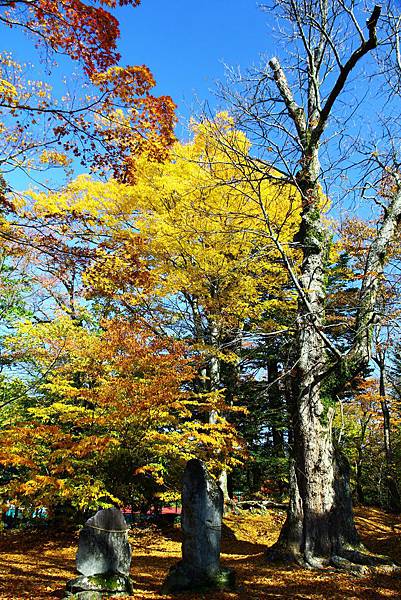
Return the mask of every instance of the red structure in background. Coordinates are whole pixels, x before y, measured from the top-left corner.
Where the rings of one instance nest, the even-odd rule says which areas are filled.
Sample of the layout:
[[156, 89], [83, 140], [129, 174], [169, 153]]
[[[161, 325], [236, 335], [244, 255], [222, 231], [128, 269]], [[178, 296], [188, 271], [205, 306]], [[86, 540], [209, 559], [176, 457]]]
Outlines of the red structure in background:
[[172, 515], [173, 517], [180, 516], [182, 511], [181, 506], [177, 504], [173, 505], [158, 507], [154, 506], [146, 512], [132, 511], [130, 507], [126, 507], [122, 508], [124, 516], [128, 522], [141, 516], [146, 518], [157, 517], [163, 517], [168, 515]]

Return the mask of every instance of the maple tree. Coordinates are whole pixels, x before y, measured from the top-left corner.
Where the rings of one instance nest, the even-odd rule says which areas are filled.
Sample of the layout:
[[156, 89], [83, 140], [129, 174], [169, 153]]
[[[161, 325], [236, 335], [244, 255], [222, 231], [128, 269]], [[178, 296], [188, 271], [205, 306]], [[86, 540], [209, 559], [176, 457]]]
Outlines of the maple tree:
[[[73, 251], [74, 242], [63, 240], [63, 230], [54, 222], [37, 219], [21, 199], [21, 193], [13, 190], [8, 175], [17, 169], [30, 176], [35, 171], [41, 172], [61, 166], [70, 177], [77, 161], [101, 174], [112, 171], [117, 178], [124, 179], [132, 172], [136, 156], [145, 152], [149, 160], [163, 160], [174, 138], [174, 104], [170, 97], [154, 97], [151, 92], [155, 84], [154, 77], [145, 65], [123, 67], [118, 64], [120, 58], [116, 46], [119, 34], [118, 22], [109, 10], [119, 5], [135, 5], [139, 2], [101, 2], [97, 3], [45, 1], [34, 2], [5, 2], [0, 9], [1, 25], [23, 29], [44, 52], [46, 81], [32, 78], [33, 65], [19, 62], [10, 51], [0, 55], [0, 162], [0, 198], [2, 209], [0, 217], [0, 245], [11, 256], [23, 256], [31, 279], [30, 284], [36, 293], [31, 309], [39, 320], [49, 308], [49, 297], [63, 310], [67, 309], [72, 318], [77, 318], [79, 299], [78, 272], [88, 255], [88, 244]], [[84, 75], [80, 91], [78, 82], [79, 72], [74, 73], [74, 90], [68, 90], [60, 97], [53, 91], [48, 79], [52, 64], [46, 59], [61, 53], [82, 65]], [[13, 404], [15, 397], [12, 393], [8, 401]]]
[[215, 472], [222, 464], [235, 465], [241, 458], [241, 444], [232, 427], [221, 417], [211, 426], [201, 416], [208, 411], [228, 409], [219, 394], [194, 396], [187, 388], [195, 372], [185, 355], [182, 343], [152, 335], [139, 322], [109, 321], [100, 332], [84, 327], [68, 317], [61, 317], [49, 323], [39, 324], [24, 322], [20, 324], [18, 334], [9, 339], [9, 352], [32, 372], [40, 370], [41, 382], [36, 387], [36, 393], [24, 409], [4, 423], [0, 438], [1, 464], [14, 474], [2, 485], [2, 498], [34, 507], [43, 506], [53, 509], [59, 503], [67, 502], [82, 510], [116, 501], [133, 504], [148, 490], [151, 498], [157, 491], [162, 498], [175, 498], [180, 470], [188, 459], [194, 455], [203, 457]]
[[[47, 55], [64, 54], [82, 65], [84, 76], [80, 98], [77, 89], [58, 98], [48, 82], [32, 80], [32, 65], [20, 63], [8, 52], [0, 56], [0, 113], [2, 137], [0, 152], [2, 166], [1, 193], [2, 206], [13, 214], [6, 218], [4, 210], [1, 216], [1, 244], [26, 257], [30, 265], [31, 283], [39, 292], [45, 306], [49, 293], [60, 309], [66, 310], [77, 326], [76, 280], [78, 268], [87, 255], [87, 249], [73, 253], [71, 243], [64, 242], [61, 229], [51, 231], [53, 223], [34, 220], [32, 213], [23, 210], [18, 193], [12, 194], [9, 183], [2, 177], [18, 168], [28, 175], [34, 170], [41, 171], [60, 166], [71, 172], [72, 161], [76, 159], [102, 174], [111, 171], [123, 180], [132, 171], [136, 155], [146, 152], [148, 160], [162, 160], [174, 138], [174, 104], [169, 97], [155, 97], [150, 93], [156, 82], [146, 65], [121, 67], [116, 45], [119, 34], [118, 22], [109, 10], [119, 5], [138, 5], [137, 1], [105, 2], [96, 3], [45, 1], [33, 2], [5, 2], [1, 8], [2, 25], [22, 28]], [[26, 490], [28, 495], [43, 494], [43, 500], [48, 503], [50, 495], [64, 495], [53, 474], [48, 480], [42, 471], [54, 447], [65, 442], [72, 449], [80, 447], [67, 431], [45, 425], [36, 429], [37, 438], [31, 437], [32, 425], [14, 431], [15, 452], [26, 450], [30, 442], [36, 449], [36, 485], [32, 479]], [[32, 399], [21, 393], [24, 399], [21, 407], [13, 394], [7, 399], [3, 427], [16, 416], [9, 410], [10, 404], [25, 423], [32, 423], [25, 409], [32, 409]], [[37, 365], [38, 378], [28, 389], [39, 391], [54, 363], [49, 363], [43, 373]], [[92, 439], [93, 449], [80, 453], [88, 459], [107, 445], [100, 435]], [[38, 319], [42, 309], [36, 299], [35, 315]], [[85, 489], [77, 483], [77, 496]], [[6, 382], [5, 386], [10, 388], [18, 382]], [[71, 410], [72, 417], [77, 418], [77, 411]], [[57, 330], [57, 321], [51, 325]], [[74, 427], [72, 418], [68, 426]], [[71, 472], [71, 465], [65, 472]]]
[[12, 28], [20, 27], [36, 37], [39, 44], [43, 44], [57, 52], [65, 52], [72, 58], [83, 62], [86, 70], [89, 74], [95, 71], [102, 71], [117, 63], [120, 57], [117, 51], [116, 42], [119, 35], [119, 27], [117, 19], [104, 7], [114, 8], [118, 5], [138, 5], [140, 0], [103, 0], [89, 4], [78, 0], [66, 3], [56, 0], [38, 0], [28, 3], [16, 0], [2, 3], [2, 23]]
[[[73, 160], [79, 159], [82, 165], [87, 165], [101, 173], [112, 172], [122, 178], [133, 171], [133, 164], [138, 153], [145, 152], [155, 160], [164, 160], [168, 148], [174, 140], [173, 129], [175, 121], [174, 104], [168, 96], [155, 97], [151, 92], [156, 82], [146, 65], [122, 67], [118, 64], [120, 57], [116, 45], [119, 35], [118, 20], [108, 11], [119, 5], [138, 5], [137, 1], [86, 3], [79, 1], [67, 2], [37, 0], [32, 2], [6, 2], [1, 9], [2, 26], [20, 27], [36, 40], [36, 46], [44, 47], [47, 53], [61, 53], [82, 64], [84, 76], [80, 93], [75, 75], [75, 90], [66, 89], [61, 98], [57, 96], [48, 82], [32, 79], [32, 65], [21, 63], [10, 53], [2, 53], [0, 57], [0, 113], [2, 136], [0, 151], [3, 176], [17, 168], [28, 174], [35, 170], [41, 171], [60, 166], [68, 170]], [[3, 204], [9, 186], [3, 179]]]

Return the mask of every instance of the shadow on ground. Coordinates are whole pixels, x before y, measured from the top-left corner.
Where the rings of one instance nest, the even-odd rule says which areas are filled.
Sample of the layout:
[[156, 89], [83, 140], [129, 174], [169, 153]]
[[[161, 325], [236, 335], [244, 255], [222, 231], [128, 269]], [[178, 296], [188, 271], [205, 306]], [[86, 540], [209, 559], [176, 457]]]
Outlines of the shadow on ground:
[[[258, 516], [244, 515], [228, 517], [223, 527], [222, 552], [222, 564], [235, 569], [237, 576], [237, 587], [235, 591], [207, 592], [202, 595], [185, 593], [177, 596], [177, 600], [265, 600], [275, 598], [285, 598], [293, 600], [355, 600], [383, 600], [401, 598], [401, 580], [399, 576], [381, 575], [359, 578], [343, 573], [322, 571], [309, 571], [296, 567], [283, 567], [270, 565], [265, 562], [265, 549], [277, 539], [282, 516], [271, 514]], [[75, 556], [77, 545], [77, 536], [47, 532], [10, 531], [4, 533], [0, 543], [0, 599], [5, 600], [63, 598], [66, 582], [75, 576]], [[134, 600], [158, 600], [162, 598], [158, 593], [170, 567], [181, 558], [181, 533], [178, 527], [169, 526], [162, 529], [155, 527], [133, 530], [130, 536], [133, 545], [132, 574], [135, 589]], [[371, 551], [390, 555], [394, 560], [401, 561], [400, 518], [375, 509], [359, 508], [357, 512], [357, 522], [364, 542]]]

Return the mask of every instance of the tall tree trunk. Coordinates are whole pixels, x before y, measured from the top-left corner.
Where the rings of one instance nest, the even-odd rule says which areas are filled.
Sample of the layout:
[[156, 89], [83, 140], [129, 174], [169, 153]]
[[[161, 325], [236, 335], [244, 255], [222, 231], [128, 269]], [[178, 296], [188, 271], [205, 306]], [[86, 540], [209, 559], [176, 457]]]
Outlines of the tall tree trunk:
[[[328, 242], [321, 204], [319, 149], [321, 138], [336, 102], [356, 64], [377, 45], [376, 26], [381, 9], [376, 5], [367, 23], [368, 37], [360, 36], [361, 42], [341, 65], [332, 86], [323, 103], [320, 94], [321, 76], [320, 72], [327, 47], [327, 38], [330, 34], [330, 25], [327, 21], [329, 2], [319, 2], [321, 14], [315, 13], [316, 22], [320, 23], [316, 37], [309, 37], [308, 30], [304, 28], [305, 10], [303, 3], [291, 2], [290, 16], [305, 48], [305, 69], [308, 77], [307, 107], [298, 104], [278, 59], [274, 58], [269, 62], [278, 91], [293, 124], [301, 152], [300, 170], [296, 177], [296, 183], [302, 199], [302, 211], [300, 227], [294, 241], [302, 252], [301, 277], [296, 274], [284, 249], [276, 242], [298, 293], [296, 356], [292, 377], [292, 418], [293, 440], [290, 486], [290, 502], [287, 521], [275, 549], [283, 551], [307, 566], [319, 567], [330, 562], [335, 555], [345, 553], [347, 547], [359, 543], [353, 520], [351, 497], [349, 492], [348, 471], [345, 461], [335, 456], [331, 427], [333, 414], [332, 399], [322, 395], [322, 385], [331, 369], [343, 364], [343, 357], [324, 332], [325, 286], [325, 267]], [[353, 367], [358, 369], [365, 365], [367, 356], [365, 346], [370, 334], [376, 287], [362, 298], [365, 312], [362, 319]], [[379, 264], [383, 265], [384, 255], [380, 254]], [[310, 10], [319, 10], [312, 4]]]
[[349, 543], [356, 541], [353, 529], [350, 535], [340, 526], [353, 520], [351, 504], [341, 501], [341, 508], [349, 510], [350, 514], [341, 518], [341, 523], [335, 523], [340, 500], [337, 493], [345, 488], [336, 483], [336, 472], [340, 467], [336, 465], [332, 435], [332, 419], [334, 411], [327, 398], [322, 398], [321, 389], [322, 375], [326, 369], [326, 350], [324, 341], [320, 333], [324, 320], [325, 281], [324, 277], [326, 246], [326, 234], [317, 207], [319, 200], [318, 178], [320, 173], [317, 145], [297, 178], [303, 201], [302, 220], [297, 240], [302, 246], [303, 255], [300, 283], [307, 304], [302, 296], [299, 301], [297, 324], [297, 359], [293, 374], [292, 395], [293, 408], [292, 412], [293, 446], [290, 485], [291, 499], [287, 522], [280, 539], [279, 544], [299, 562], [314, 567], [319, 567], [327, 563], [333, 554], [337, 554], [345, 540]]
[[[220, 389], [221, 385], [221, 376], [220, 359], [214, 355], [212, 350], [209, 360], [209, 369], [210, 391], [216, 391]], [[218, 483], [223, 495], [224, 501], [225, 503], [230, 501], [228, 486], [228, 475], [226, 469], [223, 469], [220, 474], [218, 479]], [[210, 339], [209, 341], [211, 348], [217, 350], [219, 347], [219, 333], [217, 325], [210, 317]], [[212, 410], [209, 415], [209, 424], [215, 424], [217, 421], [218, 415], [217, 411]]]
[[[299, 184], [305, 198], [309, 198], [304, 207], [298, 239], [302, 243], [303, 255], [300, 284], [300, 300], [298, 310], [297, 359], [293, 374], [292, 396], [293, 458], [290, 495], [291, 499], [287, 522], [276, 548], [292, 555], [298, 562], [318, 567], [329, 562], [334, 555], [349, 555], [349, 548], [358, 546], [358, 537], [353, 523], [351, 499], [343, 492], [350, 487], [346, 482], [346, 472], [342, 473], [342, 465], [335, 460], [331, 428], [332, 411], [327, 398], [322, 398], [321, 383], [328, 372], [326, 361], [327, 351], [332, 350], [322, 331], [324, 316], [324, 234], [321, 221], [314, 210], [313, 183], [317, 179], [317, 159], [309, 171], [309, 178], [305, 178], [305, 169], [301, 174]], [[353, 349], [347, 355], [338, 357], [339, 377], [345, 369], [350, 379], [366, 366], [370, 358], [379, 278], [383, 273], [388, 247], [401, 220], [401, 181], [395, 176], [396, 186], [377, 236], [370, 249], [363, 283], [361, 287], [356, 331]]]
[[[224, 339], [224, 343], [238, 358], [236, 362], [229, 362], [220, 364], [220, 381], [225, 389], [225, 401], [228, 406], [232, 406], [238, 393], [240, 379], [239, 364], [242, 341], [242, 332], [239, 326], [235, 336], [231, 335], [226, 335]], [[223, 470], [219, 478], [219, 485], [223, 493], [224, 500], [226, 504], [232, 503], [232, 480], [226, 470]]]
[[365, 499], [363, 487], [362, 483], [363, 467], [363, 454], [362, 447], [363, 446], [359, 445], [357, 450], [358, 454], [355, 468], [356, 474], [356, 495], [357, 503], [361, 504], [365, 504]]

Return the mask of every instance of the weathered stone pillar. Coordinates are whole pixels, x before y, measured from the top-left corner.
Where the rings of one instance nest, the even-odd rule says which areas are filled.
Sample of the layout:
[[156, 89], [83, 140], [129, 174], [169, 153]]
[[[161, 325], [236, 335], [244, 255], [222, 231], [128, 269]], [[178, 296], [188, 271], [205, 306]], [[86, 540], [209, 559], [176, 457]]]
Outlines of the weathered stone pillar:
[[221, 531], [223, 508], [223, 494], [219, 487], [209, 474], [205, 465], [201, 460], [193, 459], [188, 462], [184, 473], [182, 497], [182, 514], [181, 518], [183, 535], [182, 552], [182, 559], [176, 566], [172, 567], [162, 588], [162, 593], [169, 593], [184, 590], [215, 587], [219, 588], [232, 587], [234, 583], [234, 573], [229, 569], [220, 568], [220, 553]]
[[132, 584], [129, 575], [131, 560], [131, 548], [127, 537], [128, 528], [123, 515], [121, 511], [115, 508], [109, 508], [98, 512], [86, 522], [80, 533], [77, 557], [77, 569], [80, 574], [79, 578], [67, 582], [68, 597], [83, 600], [99, 600], [108, 596], [125, 596], [132, 592]]

